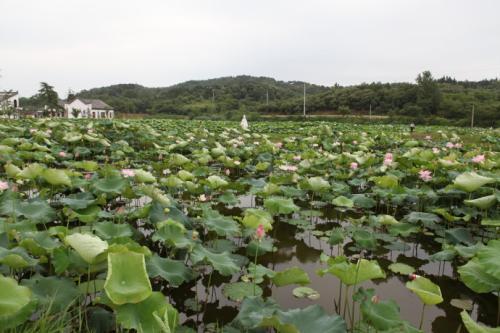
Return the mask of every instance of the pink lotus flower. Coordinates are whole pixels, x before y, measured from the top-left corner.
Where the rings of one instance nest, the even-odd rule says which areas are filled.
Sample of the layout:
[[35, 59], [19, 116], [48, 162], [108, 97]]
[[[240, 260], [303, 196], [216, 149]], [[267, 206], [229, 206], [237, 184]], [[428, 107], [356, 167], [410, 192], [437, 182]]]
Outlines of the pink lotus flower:
[[84, 177], [86, 180], [90, 180], [91, 179], [93, 174], [90, 172], [86, 172], [84, 176]]
[[278, 148], [282, 148], [283, 144], [282, 142], [278, 142], [274, 145]]
[[296, 161], [300, 161], [301, 160], [301, 156], [299, 155], [295, 155], [297, 156], [293, 156], [293, 160]]
[[435, 154], [439, 154], [440, 150], [440, 149], [435, 147], [433, 148], [432, 149], [433, 153]]
[[0, 181], [0, 191], [3, 191], [8, 189], [9, 187], [9, 186], [8, 182], [2, 181]]
[[62, 151], [61, 150], [58, 154], [58, 156], [63, 158], [67, 156], [66, 152]]
[[279, 168], [280, 169], [284, 171], [290, 171], [292, 172], [297, 171], [298, 168], [296, 166], [290, 165], [280, 165]]
[[408, 276], [411, 281], [415, 280], [418, 276], [415, 274], [409, 274], [409, 276]]
[[207, 199], [206, 195], [205, 194], [201, 194], [199, 197], [199, 199], [201, 202], [205, 202]]
[[451, 142], [447, 142], [446, 147], [449, 148], [453, 148], [456, 146]]
[[390, 166], [393, 162], [393, 160], [391, 159], [384, 159], [383, 164], [384, 165], [386, 166]]
[[359, 143], [355, 140], [351, 142], [353, 143], [352, 144], [356, 145]]
[[472, 162], [477, 163], [483, 163], [485, 160], [485, 156], [483, 153], [482, 155], [478, 155], [473, 158], [472, 157]]
[[427, 182], [431, 180], [432, 178], [432, 172], [428, 170], [420, 170], [419, 173], [419, 178], [425, 182]]
[[265, 236], [265, 232], [264, 227], [262, 224], [259, 224], [256, 230], [256, 235], [255, 233], [256, 238], [260, 241]]
[[462, 144], [460, 143], [456, 143], [454, 146], [454, 148], [458, 148], [456, 149], [462, 148]]
[[389, 152], [385, 154], [384, 159], [394, 160], [393, 159], [393, 154]]
[[123, 169], [122, 168], [121, 173], [125, 178], [131, 177], [134, 177], [135, 175], [135, 171], [132, 169]]
[[353, 161], [350, 165], [350, 169], [355, 170], [358, 168], [358, 163], [354, 162]]

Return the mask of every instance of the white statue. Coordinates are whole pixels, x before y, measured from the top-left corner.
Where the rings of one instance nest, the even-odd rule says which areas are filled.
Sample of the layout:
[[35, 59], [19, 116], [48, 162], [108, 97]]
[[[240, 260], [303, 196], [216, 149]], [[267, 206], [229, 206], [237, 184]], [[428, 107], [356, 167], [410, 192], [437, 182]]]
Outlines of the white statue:
[[244, 130], [248, 130], [249, 124], [248, 126], [248, 122], [245, 115], [243, 115], [243, 117], [240, 123], [241, 128]]

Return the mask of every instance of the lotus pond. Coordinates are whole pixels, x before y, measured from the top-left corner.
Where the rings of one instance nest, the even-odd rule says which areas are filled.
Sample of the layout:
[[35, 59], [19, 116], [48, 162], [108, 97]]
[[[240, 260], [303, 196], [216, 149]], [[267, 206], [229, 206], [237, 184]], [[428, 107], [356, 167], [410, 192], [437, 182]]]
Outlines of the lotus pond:
[[500, 206], [500, 134], [499, 130], [423, 127], [411, 134], [405, 126], [335, 124], [323, 122], [260, 122], [243, 131], [237, 123], [158, 120], [124, 121], [71, 121], [45, 119], [41, 120], [4, 121], [0, 126], [0, 331], [11, 332], [303, 332], [471, 332], [500, 332]]

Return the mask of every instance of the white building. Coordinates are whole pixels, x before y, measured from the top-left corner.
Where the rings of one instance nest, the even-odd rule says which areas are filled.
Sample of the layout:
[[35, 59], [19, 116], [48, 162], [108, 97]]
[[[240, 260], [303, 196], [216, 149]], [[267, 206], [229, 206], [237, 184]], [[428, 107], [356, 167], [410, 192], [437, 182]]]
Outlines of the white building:
[[18, 109], [20, 107], [19, 104], [19, 95], [17, 91], [0, 91], [0, 108], [3, 109], [10, 107], [14, 109]]
[[77, 98], [69, 102], [63, 102], [61, 103], [64, 109], [64, 117], [71, 119], [78, 118], [110, 119], [114, 118], [114, 112], [113, 108], [101, 100], [95, 99], [89, 99]]
[[19, 102], [19, 95], [17, 91], [0, 91], [0, 117], [5, 118], [17, 118], [21, 109]]

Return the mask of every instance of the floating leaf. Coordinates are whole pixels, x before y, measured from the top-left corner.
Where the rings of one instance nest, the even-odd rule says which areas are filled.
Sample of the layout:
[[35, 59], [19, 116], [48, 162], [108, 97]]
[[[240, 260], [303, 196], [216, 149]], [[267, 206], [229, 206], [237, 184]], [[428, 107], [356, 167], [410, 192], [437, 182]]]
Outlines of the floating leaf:
[[292, 292], [295, 297], [299, 298], [303, 298], [307, 297], [307, 298], [312, 300], [316, 300], [320, 298], [320, 294], [315, 290], [311, 288], [307, 287], [295, 287]]
[[411, 274], [415, 272], [415, 268], [413, 268], [413, 267], [403, 263], [393, 263], [388, 267], [392, 272], [401, 274], [406, 275], [407, 275]]
[[222, 291], [225, 296], [231, 300], [238, 302], [242, 300], [246, 297], [253, 296], [260, 296], [264, 293], [260, 286], [251, 283], [239, 282], [233, 283], [225, 284]]

